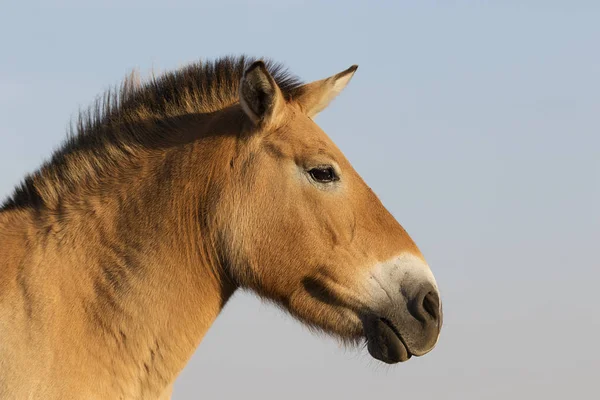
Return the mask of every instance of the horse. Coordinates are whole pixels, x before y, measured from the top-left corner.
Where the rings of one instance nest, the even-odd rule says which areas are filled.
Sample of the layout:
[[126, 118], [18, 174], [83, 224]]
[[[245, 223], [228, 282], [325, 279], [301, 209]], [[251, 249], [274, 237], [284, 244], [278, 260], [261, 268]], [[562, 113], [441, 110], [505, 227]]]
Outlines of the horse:
[[230, 56], [211, 61], [203, 61], [142, 81], [135, 73], [103, 95], [71, 125], [66, 141], [38, 170], [28, 175], [0, 207], [0, 399], [169, 399], [173, 383], [232, 294], [243, 288], [279, 305], [304, 324], [336, 337], [344, 344], [365, 344], [372, 358], [391, 364], [426, 354], [437, 344], [442, 324], [440, 293], [433, 275], [419, 248], [313, 119], [347, 86], [358, 67], [354, 66], [322, 80], [304, 83], [280, 64], [263, 59]]

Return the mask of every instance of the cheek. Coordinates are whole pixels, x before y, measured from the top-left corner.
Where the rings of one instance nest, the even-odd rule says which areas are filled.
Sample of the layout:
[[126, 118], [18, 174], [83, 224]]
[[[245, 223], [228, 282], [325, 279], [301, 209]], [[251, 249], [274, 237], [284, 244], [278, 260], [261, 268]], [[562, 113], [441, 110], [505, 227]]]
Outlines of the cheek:
[[[310, 183], [294, 163], [276, 163], [271, 160], [253, 171], [253, 183], [244, 186], [237, 199], [240, 206], [236, 213], [236, 218], [239, 222], [232, 227], [236, 241], [241, 247], [239, 252], [261, 280], [277, 280], [279, 285], [309, 275], [314, 268], [332, 263], [334, 259], [338, 260], [341, 256], [332, 257], [336, 253], [345, 254], [352, 251], [351, 247], [355, 236], [356, 222], [353, 211], [343, 193], [321, 192]], [[343, 265], [349, 264], [351, 259], [344, 259]], [[282, 269], [286, 270], [284, 276], [280, 273]]]
[[353, 208], [348, 200], [343, 193], [326, 193], [311, 193], [307, 196], [311, 199], [306, 203], [311, 205], [305, 210], [305, 214], [309, 217], [312, 222], [312, 235], [316, 236], [325, 249], [331, 251], [339, 249], [351, 250], [355, 238], [356, 230], [356, 218]]

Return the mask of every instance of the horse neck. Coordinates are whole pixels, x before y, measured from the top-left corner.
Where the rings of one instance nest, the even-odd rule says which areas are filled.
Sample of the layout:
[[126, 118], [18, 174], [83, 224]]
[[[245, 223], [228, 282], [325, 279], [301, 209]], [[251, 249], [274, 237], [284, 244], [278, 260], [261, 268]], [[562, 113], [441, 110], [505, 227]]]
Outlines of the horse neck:
[[45, 226], [39, 232], [53, 232], [42, 240], [44, 254], [69, 267], [60, 269], [72, 277], [62, 282], [72, 282], [73, 286], [64, 299], [73, 309], [82, 308], [81, 319], [91, 325], [86, 330], [93, 337], [73, 338], [92, 355], [100, 359], [99, 365], [116, 365], [120, 376], [138, 378], [130, 381], [145, 387], [148, 393], [158, 391], [171, 383], [183, 367], [235, 289], [224, 273], [218, 254], [216, 233], [211, 225], [211, 205], [218, 196], [214, 184], [213, 168], [207, 167], [206, 160], [216, 160], [210, 155], [219, 151], [217, 137], [145, 153], [137, 162], [136, 173], [113, 171], [111, 184], [102, 185], [102, 192], [89, 192], [86, 197], [74, 197], [61, 205], [60, 216], [55, 209], [45, 216], [38, 213], [33, 220]]

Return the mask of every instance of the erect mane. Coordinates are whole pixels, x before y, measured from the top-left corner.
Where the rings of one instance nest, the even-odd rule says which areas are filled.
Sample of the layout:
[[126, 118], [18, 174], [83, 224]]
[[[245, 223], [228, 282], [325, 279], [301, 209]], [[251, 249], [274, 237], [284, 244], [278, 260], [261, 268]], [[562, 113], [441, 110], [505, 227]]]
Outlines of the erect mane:
[[[75, 124], [71, 124], [66, 141], [40, 169], [33, 174], [26, 177], [13, 193], [0, 207], [0, 211], [11, 209], [32, 207], [37, 208], [44, 206], [44, 199], [35, 183], [43, 180], [46, 185], [61, 183], [66, 186], [77, 185], [69, 168], [75, 168], [68, 161], [69, 155], [78, 152], [86, 159], [86, 164], [100, 168], [102, 162], [112, 161], [128, 152], [140, 139], [141, 132], [126, 128], [137, 122], [146, 121], [156, 121], [196, 113], [211, 113], [227, 107], [239, 101], [239, 84], [244, 72], [257, 58], [242, 57], [226, 57], [211, 61], [198, 62], [159, 76], [154, 76], [146, 82], [141, 82], [134, 73], [127, 77], [118, 88], [108, 90], [94, 102], [92, 106], [79, 114]], [[299, 79], [292, 75], [280, 64], [265, 60], [266, 66], [287, 99], [292, 98], [302, 83]], [[87, 173], [94, 173], [87, 168]]]

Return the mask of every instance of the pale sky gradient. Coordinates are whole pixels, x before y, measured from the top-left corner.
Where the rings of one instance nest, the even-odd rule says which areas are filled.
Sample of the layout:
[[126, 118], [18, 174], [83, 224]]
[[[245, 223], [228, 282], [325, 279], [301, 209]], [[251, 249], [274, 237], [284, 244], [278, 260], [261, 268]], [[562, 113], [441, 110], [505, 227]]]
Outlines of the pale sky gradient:
[[0, 194], [7, 195], [26, 172], [34, 170], [63, 140], [69, 118], [133, 68], [167, 70], [200, 58], [243, 53], [267, 56], [285, 63], [305, 80], [321, 79], [356, 63], [361, 65], [349, 87], [318, 120], [421, 248], [439, 282], [445, 307], [445, 324], [438, 347], [427, 356], [388, 368], [370, 358], [365, 350], [341, 350], [333, 340], [315, 336], [285, 314], [247, 294], [238, 293], [227, 306], [176, 383], [174, 399], [478, 399], [600, 399], [600, 299], [600, 262], [598, 256], [600, 233], [600, 1], [295, 1], [272, 0], [250, 1], [4, 1], [0, 3]]

